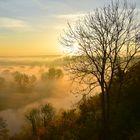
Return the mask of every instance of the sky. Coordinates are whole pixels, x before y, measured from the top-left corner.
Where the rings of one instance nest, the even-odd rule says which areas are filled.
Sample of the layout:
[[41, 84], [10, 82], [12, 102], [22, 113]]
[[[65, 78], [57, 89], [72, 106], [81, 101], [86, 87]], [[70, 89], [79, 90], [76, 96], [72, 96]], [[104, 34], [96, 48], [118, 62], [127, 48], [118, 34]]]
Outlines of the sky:
[[[0, 56], [18, 56], [41, 55], [51, 55], [60, 54], [63, 52], [63, 48], [60, 45], [58, 40], [61, 34], [63, 34], [63, 30], [67, 27], [67, 22], [73, 22], [80, 17], [87, 13], [91, 12], [96, 8], [104, 6], [106, 4], [110, 3], [110, 0], [0, 0]], [[135, 3], [137, 9], [140, 9], [140, 0], [131, 0], [131, 2]]]

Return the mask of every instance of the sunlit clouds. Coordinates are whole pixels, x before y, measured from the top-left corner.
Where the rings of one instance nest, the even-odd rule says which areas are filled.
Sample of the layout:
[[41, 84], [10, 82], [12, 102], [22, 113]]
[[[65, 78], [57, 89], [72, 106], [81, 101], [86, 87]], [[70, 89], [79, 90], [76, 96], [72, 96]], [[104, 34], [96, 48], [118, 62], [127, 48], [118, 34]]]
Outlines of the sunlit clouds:
[[0, 17], [0, 28], [9, 29], [13, 30], [20, 29], [24, 29], [28, 28], [28, 27], [27, 23], [21, 20], [17, 19], [8, 18], [4, 17]]
[[[107, 0], [95, 1], [89, 0], [85, 1], [85, 0], [78, 1], [70, 0], [72, 1], [66, 0], [11, 0], [0, 0], [0, 52], [0, 56], [4, 56], [27, 55], [38, 55], [63, 54], [61, 46], [58, 41], [61, 34], [63, 34], [63, 30], [67, 28], [67, 22], [74, 23], [78, 19], [82, 17], [89, 12], [93, 11], [96, 7], [100, 7], [105, 4], [110, 2]], [[140, 2], [137, 0], [134, 1], [136, 4], [138, 10], [140, 6]]]

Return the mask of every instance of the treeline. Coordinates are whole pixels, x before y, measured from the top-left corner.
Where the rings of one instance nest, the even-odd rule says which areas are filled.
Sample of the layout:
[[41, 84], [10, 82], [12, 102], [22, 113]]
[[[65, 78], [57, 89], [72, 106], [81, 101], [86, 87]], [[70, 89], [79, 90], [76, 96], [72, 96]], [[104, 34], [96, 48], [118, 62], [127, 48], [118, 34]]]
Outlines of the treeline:
[[32, 74], [32, 75], [27, 74], [23, 72], [16, 71], [12, 73], [11, 74], [12, 79], [9, 83], [9, 79], [6, 78], [1, 76], [0, 79], [0, 88], [2, 92], [2, 90], [6, 90], [10, 88], [11, 88], [11, 84], [12, 86], [12, 88], [19, 90], [21, 91], [19, 92], [24, 92], [32, 90], [36, 85], [37, 82], [46, 82], [52, 80], [56, 80], [62, 78], [64, 75], [62, 70], [58, 68], [49, 68], [48, 71], [44, 72], [41, 73], [39, 77], [39, 78]]
[[[47, 104], [31, 110], [25, 116], [27, 120], [28, 124], [21, 133], [17, 134], [10, 138], [10, 140], [50, 140], [100, 140], [102, 137], [102, 130], [103, 130], [102, 126], [101, 109], [100, 98], [100, 94], [92, 97], [84, 97], [75, 108], [57, 113], [53, 107], [49, 104]], [[110, 140], [140, 140], [140, 110], [139, 112], [140, 104], [140, 63], [131, 68], [131, 69], [124, 74], [124, 84], [120, 86], [120, 76], [118, 72], [113, 80], [113, 85], [111, 91], [110, 102], [111, 100], [110, 117]]]

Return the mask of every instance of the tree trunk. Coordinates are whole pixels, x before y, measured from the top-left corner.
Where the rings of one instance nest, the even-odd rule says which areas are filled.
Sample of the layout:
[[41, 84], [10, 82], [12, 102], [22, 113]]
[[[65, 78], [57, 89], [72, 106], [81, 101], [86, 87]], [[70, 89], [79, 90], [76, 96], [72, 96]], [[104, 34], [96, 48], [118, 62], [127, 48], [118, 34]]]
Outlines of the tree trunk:
[[105, 97], [105, 93], [104, 88], [105, 87], [101, 86], [102, 93], [101, 94], [101, 101], [102, 115], [102, 134], [101, 139], [104, 140], [109, 140], [107, 138], [107, 134], [106, 129], [107, 131], [106, 127], [107, 129], [106, 125], [107, 127], [106, 123], [107, 125], [106, 120], [106, 108]]

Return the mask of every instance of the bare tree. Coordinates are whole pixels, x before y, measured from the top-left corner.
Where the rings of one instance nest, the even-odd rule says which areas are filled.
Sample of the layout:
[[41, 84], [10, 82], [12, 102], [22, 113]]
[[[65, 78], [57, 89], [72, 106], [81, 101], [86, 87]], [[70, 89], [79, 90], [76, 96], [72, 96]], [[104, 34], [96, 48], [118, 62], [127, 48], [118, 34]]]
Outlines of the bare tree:
[[74, 75], [74, 80], [78, 81], [87, 87], [82, 90], [89, 93], [97, 86], [99, 86], [101, 90], [101, 104], [102, 108], [103, 130], [103, 140], [109, 140], [109, 131], [110, 109], [110, 93], [114, 77], [115, 77], [115, 73], [121, 70], [122, 75], [121, 76], [123, 83], [123, 74], [133, 65], [137, 62], [136, 59], [138, 57], [140, 49], [140, 43], [138, 38], [140, 31], [140, 24], [138, 23], [136, 11], [134, 5], [128, 5], [127, 2], [120, 3], [119, 1], [116, 2], [112, 1], [110, 5], [106, 6], [97, 9], [92, 13], [86, 16], [82, 19], [78, 21], [74, 27], [68, 24], [68, 29], [65, 33], [63, 37], [61, 37], [61, 41], [62, 45], [67, 47], [71, 51], [73, 56], [68, 68], [71, 74]]

